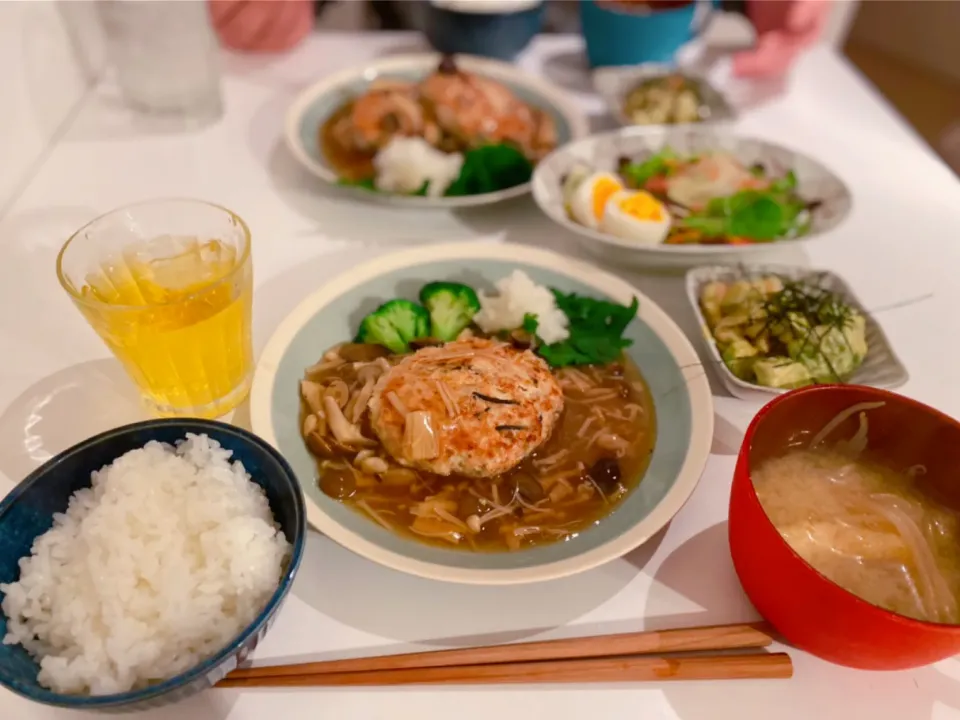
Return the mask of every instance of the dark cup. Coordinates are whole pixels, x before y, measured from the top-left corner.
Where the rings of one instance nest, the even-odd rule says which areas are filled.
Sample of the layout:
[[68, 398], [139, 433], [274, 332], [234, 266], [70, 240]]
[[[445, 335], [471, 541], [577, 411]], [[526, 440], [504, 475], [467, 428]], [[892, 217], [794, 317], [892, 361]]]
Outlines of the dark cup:
[[544, 3], [514, 12], [462, 12], [452, 10], [425, 2], [424, 15], [424, 26], [426, 37], [433, 48], [441, 53], [478, 55], [508, 61], [514, 59], [530, 42], [540, 30], [543, 22]]

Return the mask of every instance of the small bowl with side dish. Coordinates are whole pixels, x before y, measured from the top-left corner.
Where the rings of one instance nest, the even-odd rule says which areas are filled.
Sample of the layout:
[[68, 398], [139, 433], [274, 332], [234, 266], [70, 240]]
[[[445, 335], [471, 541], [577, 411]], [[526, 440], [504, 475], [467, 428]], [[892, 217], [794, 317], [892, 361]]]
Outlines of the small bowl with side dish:
[[[828, 271], [776, 265], [720, 266], [692, 268], [686, 275], [687, 296], [702, 331], [703, 342], [724, 385], [734, 396], [747, 400], [765, 399], [803, 385], [846, 382], [893, 390], [905, 384], [910, 377], [882, 329], [841, 277]], [[783, 322], [790, 313], [803, 316], [791, 323]]]
[[[552, 579], [581, 572], [618, 557], [646, 541], [672, 518], [695, 488], [709, 453], [712, 431], [712, 399], [705, 373], [686, 337], [661, 309], [625, 282], [605, 272], [549, 252], [511, 245], [457, 244], [399, 252], [355, 268], [303, 301], [278, 328], [260, 359], [251, 396], [252, 427], [288, 457], [305, 491], [309, 523], [337, 542], [367, 558], [394, 569], [432, 579], [473, 584], [516, 584]], [[487, 314], [489, 295], [526, 276], [549, 305], [558, 298], [585, 311], [569, 324], [570, 341], [577, 332], [579, 351], [593, 353], [601, 347], [584, 336], [582, 322], [603, 339], [607, 359], [588, 360], [579, 368], [557, 367], [574, 359], [572, 345], [530, 341], [547, 334], [545, 321], [528, 329], [529, 310], [523, 314], [524, 333], [460, 335], [469, 317], [447, 333], [453, 342], [420, 341], [421, 349], [390, 352], [370, 345], [373, 335], [405, 313], [439, 338], [451, 313], [435, 314], [436, 293], [477, 298]], [[399, 445], [394, 428], [403, 426], [404, 444], [424, 422], [437, 442], [420, 456]], [[616, 339], [608, 337], [607, 315], [617, 317]], [[602, 317], [600, 329], [588, 317]], [[349, 454], [338, 446], [354, 443]], [[322, 399], [322, 415], [312, 407]], [[554, 310], [541, 307], [540, 319]]]
[[827, 167], [805, 155], [767, 141], [740, 137], [711, 127], [634, 127], [591, 136], [565, 145], [539, 162], [533, 177], [533, 195], [538, 206], [552, 220], [582, 238], [583, 248], [610, 266], [689, 266], [721, 261], [742, 261], [745, 257], [774, 252], [785, 244], [804, 242], [833, 231], [849, 214], [852, 202], [849, 190]]
[[929, 406], [885, 390], [851, 385], [821, 385], [798, 389], [773, 399], [755, 416], [744, 437], [733, 480], [729, 513], [729, 540], [734, 565], [743, 588], [756, 609], [794, 646], [830, 662], [863, 670], [898, 670], [926, 665], [960, 653], [960, 625], [957, 617], [958, 551], [957, 530], [960, 519], [960, 489], [955, 482], [960, 456], [960, 423]]
[[[485, 205], [529, 193], [532, 168], [547, 150], [588, 134], [588, 123], [582, 112], [555, 86], [502, 61], [465, 55], [449, 56], [425, 53], [384, 58], [328, 76], [303, 91], [287, 111], [285, 141], [295, 158], [314, 176], [357, 197], [408, 207], [443, 208]], [[402, 187], [430, 168], [429, 176], [443, 182], [445, 195], [433, 196], [426, 180], [415, 190], [392, 192], [375, 190], [376, 176], [382, 180], [383, 170], [375, 170], [374, 157], [381, 168], [390, 167], [391, 187]], [[494, 107], [504, 107], [512, 129], [502, 138], [482, 137]], [[454, 98], [482, 111], [470, 114], [446, 107], [437, 115], [434, 98]], [[398, 145], [387, 145], [395, 134], [410, 136]], [[363, 98], [362, 113], [354, 111], [356, 101]], [[367, 149], [358, 151], [354, 144], [362, 142]]]
[[[24, 559], [39, 547], [33, 543], [53, 527], [64, 528], [65, 518], [56, 514], [65, 512], [83, 526], [70, 521], [73, 540], [84, 547], [84, 553], [99, 553], [98, 582], [103, 583], [107, 571], [125, 560], [108, 545], [131, 547], [130, 532], [116, 528], [109, 543], [105, 532], [111, 519], [123, 511], [123, 498], [137, 498], [129, 480], [100, 471], [102, 494], [91, 495], [91, 474], [110, 465], [114, 470], [122, 465], [113, 461], [125, 456], [124, 461], [132, 463], [130, 452], [154, 442], [173, 445], [186, 439], [189, 433], [202, 438], [193, 441], [196, 454], [191, 460], [169, 459], [173, 453], [151, 444], [152, 455], [137, 454], [139, 465], [125, 466], [140, 474], [146, 457], [179, 463], [216, 463], [204, 482], [175, 486], [184, 498], [207, 499], [189, 510], [198, 519], [207, 518], [203, 557], [213, 552], [216, 545], [236, 539], [243, 528], [264, 533], [239, 546], [248, 553], [246, 569], [236, 569], [256, 591], [259, 569], [264, 569], [272, 583], [272, 573], [279, 571], [274, 591], [262, 585], [255, 600], [241, 595], [235, 583], [232, 596], [241, 615], [230, 618], [206, 612], [197, 604], [211, 601], [211, 588], [178, 594], [164, 605], [171, 626], [175, 617], [183, 622], [175, 634], [181, 644], [192, 638], [191, 632], [204, 635], [205, 651], [188, 651], [172, 674], [159, 670], [159, 664], [173, 662], [160, 656], [152, 666], [148, 659], [154, 645], [174, 642], [168, 638], [127, 637], [129, 656], [122, 658], [124, 636], [118, 629], [125, 620], [138, 627], [144, 624], [118, 610], [120, 603], [113, 600], [124, 593], [94, 593], [99, 608], [90, 611], [111, 618], [109, 658], [102, 658], [102, 663], [127, 659], [127, 668], [137, 679], [132, 688], [116, 692], [101, 687], [99, 693], [55, 691], [38, 680], [40, 665], [20, 644], [0, 644], [0, 686], [35, 702], [63, 708], [107, 712], [136, 712], [181, 700], [214, 685], [246, 659], [267, 633], [291, 586], [302, 556], [306, 530], [303, 496], [289, 465], [276, 451], [255, 435], [225, 423], [196, 419], [160, 419], [131, 424], [94, 436], [55, 456], [33, 472], [0, 501], [0, 587], [9, 584], [0, 594], [4, 612], [0, 612], [0, 637], [14, 630], [15, 624], [7, 614], [18, 603], [11, 596], [24, 578]], [[174, 530], [161, 541], [154, 538], [152, 546], [139, 536], [147, 551], [138, 558], [128, 556], [137, 578], [113, 576], [120, 585], [143, 583], [186, 590], [184, 579], [170, 566], [163, 570], [165, 559], [179, 561], [186, 557]], [[146, 522], [143, 506], [157, 507], [158, 499], [172, 488], [139, 487], [138, 519], [158, 533], [168, 519], [155, 516]], [[77, 563], [88, 562], [83, 556], [72, 557], [67, 551], [54, 576], [59, 582], [79, 571]], [[211, 502], [225, 498], [223, 482], [227, 484], [231, 502], [246, 493], [245, 503], [231, 505], [229, 521], [223, 513], [215, 519]], [[61, 662], [58, 682], [74, 682], [93, 670], [81, 668], [74, 677], [69, 661]], [[264, 549], [263, 542], [276, 543], [277, 555], [260, 556], [266, 565], [253, 563], [252, 548]], [[264, 493], [252, 492], [236, 477], [238, 461], [251, 479]], [[233, 453], [227, 461], [219, 450], [202, 449], [203, 435]], [[151, 667], [164, 677], [144, 684], [142, 679]], [[252, 506], [263, 516], [259, 522], [243, 512]], [[78, 520], [76, 505], [87, 507], [86, 520]], [[171, 474], [159, 479], [165, 484], [184, 480]], [[211, 570], [207, 577], [225, 578], [227, 571]], [[58, 627], [63, 630], [63, 612], [57, 616], [47, 605], [46, 612], [59, 618]], [[225, 597], [232, 591], [221, 582], [218, 592]], [[203, 629], [186, 627], [203, 617]], [[105, 673], [96, 672], [93, 680], [106, 683]], [[272, 514], [273, 528], [265, 524], [267, 511]], [[56, 647], [61, 658], [68, 654], [67, 647]], [[159, 553], [156, 542], [166, 543], [163, 553]], [[36, 554], [30, 562], [44, 566]], [[199, 567], [214, 566], [198, 558]], [[195, 653], [201, 659], [194, 663], [190, 655]], [[65, 552], [63, 542], [53, 548]], [[44, 556], [49, 560], [50, 545]], [[243, 625], [234, 633], [231, 627]]]
[[638, 66], [600, 68], [593, 73], [594, 88], [604, 98], [612, 115], [624, 126], [680, 125], [729, 122], [735, 120], [735, 112], [724, 96], [712, 86], [706, 78], [668, 65], [651, 63]]

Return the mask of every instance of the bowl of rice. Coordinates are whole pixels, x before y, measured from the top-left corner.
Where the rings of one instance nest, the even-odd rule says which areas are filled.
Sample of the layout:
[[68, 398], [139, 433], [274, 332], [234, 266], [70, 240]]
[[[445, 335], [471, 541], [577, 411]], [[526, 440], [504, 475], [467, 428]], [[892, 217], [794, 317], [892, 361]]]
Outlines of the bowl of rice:
[[107, 711], [138, 711], [176, 701], [211, 687], [246, 659], [266, 633], [289, 590], [301, 560], [305, 537], [304, 499], [292, 469], [278, 452], [252, 433], [223, 423], [196, 419], [164, 419], [136, 423], [97, 435], [67, 450], [36, 469], [0, 502], [0, 686], [36, 702], [65, 708]]

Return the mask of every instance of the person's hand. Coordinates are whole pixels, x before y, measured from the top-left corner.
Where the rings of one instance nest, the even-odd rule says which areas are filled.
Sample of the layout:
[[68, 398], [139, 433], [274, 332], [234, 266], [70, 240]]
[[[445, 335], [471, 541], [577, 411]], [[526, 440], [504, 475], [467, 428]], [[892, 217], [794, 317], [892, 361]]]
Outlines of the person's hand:
[[830, 0], [747, 0], [747, 15], [754, 26], [757, 34], [757, 43], [753, 49], [735, 54], [733, 60], [733, 73], [741, 77], [776, 77], [785, 74], [801, 51], [816, 42], [823, 30], [831, 9]]
[[210, 0], [210, 11], [214, 28], [223, 46], [242, 51], [276, 52], [287, 50], [297, 45], [311, 30], [314, 24], [313, 0]]

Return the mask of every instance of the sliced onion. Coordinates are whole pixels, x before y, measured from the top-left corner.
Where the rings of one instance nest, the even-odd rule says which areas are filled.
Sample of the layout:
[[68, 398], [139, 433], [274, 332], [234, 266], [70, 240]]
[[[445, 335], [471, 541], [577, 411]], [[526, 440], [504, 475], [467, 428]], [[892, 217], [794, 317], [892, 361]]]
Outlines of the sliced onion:
[[439, 455], [439, 443], [433, 427], [430, 413], [423, 411], [415, 411], [407, 414], [405, 419], [403, 443], [406, 457], [410, 460], [425, 460], [435, 458]]

